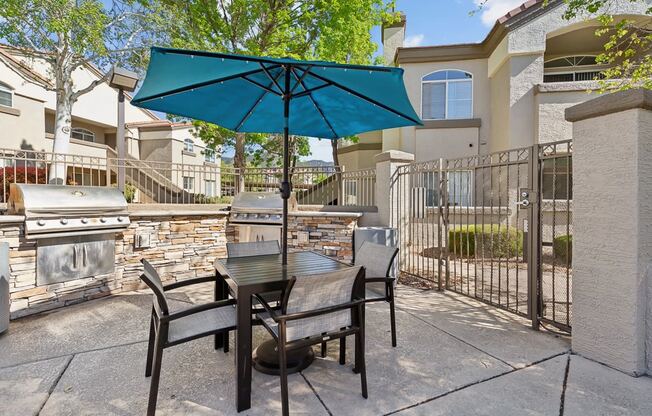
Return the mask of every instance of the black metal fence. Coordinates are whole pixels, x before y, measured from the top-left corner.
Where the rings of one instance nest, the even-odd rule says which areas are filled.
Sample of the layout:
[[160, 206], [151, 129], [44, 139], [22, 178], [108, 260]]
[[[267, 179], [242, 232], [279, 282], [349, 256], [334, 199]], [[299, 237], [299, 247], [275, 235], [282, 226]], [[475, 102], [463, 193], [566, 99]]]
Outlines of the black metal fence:
[[451, 290], [532, 319], [534, 327], [543, 321], [569, 332], [572, 276], [571, 257], [572, 233], [572, 148], [570, 140], [485, 155], [454, 159], [415, 163], [399, 167], [392, 179], [391, 199], [392, 225], [398, 229], [400, 249], [400, 268], [402, 275], [424, 280], [441, 290]]

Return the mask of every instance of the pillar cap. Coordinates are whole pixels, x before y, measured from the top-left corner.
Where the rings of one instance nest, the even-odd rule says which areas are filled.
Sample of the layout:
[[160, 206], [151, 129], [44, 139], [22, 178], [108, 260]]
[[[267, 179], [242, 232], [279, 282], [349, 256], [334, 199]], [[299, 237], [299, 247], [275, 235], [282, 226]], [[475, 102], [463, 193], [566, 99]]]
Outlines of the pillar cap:
[[394, 162], [412, 162], [415, 160], [415, 156], [413, 154], [397, 150], [389, 150], [375, 155], [374, 159], [376, 163], [379, 163], [387, 161]]
[[565, 112], [565, 117], [567, 121], [574, 122], [637, 108], [644, 109], [652, 111], [652, 90], [641, 89], [633, 89], [604, 95], [566, 109]]

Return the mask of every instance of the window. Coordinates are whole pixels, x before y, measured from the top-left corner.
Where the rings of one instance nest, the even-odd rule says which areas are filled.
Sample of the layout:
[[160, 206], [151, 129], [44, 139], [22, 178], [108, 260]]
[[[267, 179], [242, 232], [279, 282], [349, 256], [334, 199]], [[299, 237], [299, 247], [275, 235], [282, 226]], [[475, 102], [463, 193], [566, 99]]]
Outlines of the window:
[[187, 191], [192, 191], [194, 188], [194, 177], [184, 176], [183, 179], [183, 189]]
[[544, 160], [542, 168], [542, 182], [541, 186], [542, 198], [546, 200], [572, 200], [573, 196], [572, 181], [572, 161], [570, 157], [557, 157]]
[[205, 161], [211, 163], [216, 163], [216, 154], [215, 150], [206, 148], [204, 151], [204, 153]]
[[463, 71], [455, 70], [445, 70], [433, 72], [427, 75], [422, 78], [422, 119], [426, 120], [459, 119], [472, 118], [473, 114], [472, 95], [472, 74]]
[[194, 144], [193, 140], [188, 138], [184, 140], [184, 151], [189, 152], [194, 152]]
[[6, 106], [9, 107], [13, 107], [13, 89], [11, 88], [7, 85], [0, 82], [0, 105]]
[[[464, 171], [453, 171], [448, 174], [448, 203], [453, 206], [472, 206], [473, 202], [473, 196], [474, 182], [473, 171]], [[414, 183], [413, 198], [417, 198], [419, 204], [425, 204], [426, 207], [438, 207], [440, 199], [440, 179], [439, 172], [424, 172], [414, 177]]]
[[81, 140], [89, 142], [94, 142], [95, 140], [95, 135], [92, 131], [82, 128], [73, 128], [71, 133], [71, 137], [75, 139]]
[[208, 197], [215, 197], [216, 195], [216, 181], [214, 180], [205, 180], [205, 196]]
[[549, 60], [544, 63], [544, 83], [559, 82], [588, 81], [596, 79], [600, 79], [604, 77], [602, 72], [598, 67], [601, 65], [596, 62], [596, 56], [581, 55], [579, 56], [571, 56]]

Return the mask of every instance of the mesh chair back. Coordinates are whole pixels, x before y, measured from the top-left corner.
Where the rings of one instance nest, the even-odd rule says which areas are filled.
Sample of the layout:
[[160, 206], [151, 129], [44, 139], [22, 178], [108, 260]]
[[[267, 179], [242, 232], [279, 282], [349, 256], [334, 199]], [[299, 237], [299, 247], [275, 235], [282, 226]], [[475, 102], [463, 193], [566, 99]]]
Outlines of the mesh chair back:
[[373, 243], [365, 241], [359, 250], [355, 255], [355, 265], [365, 267], [366, 273], [366, 278], [377, 277], [388, 277], [391, 267], [398, 252], [398, 248]]
[[169, 313], [169, 309], [163, 286], [162, 282], [157, 272], [151, 264], [143, 258], [142, 263], [144, 267], [144, 272], [140, 277], [154, 293], [154, 307], [159, 315]]
[[[358, 279], [365, 275], [361, 271], [362, 267], [351, 267], [343, 270], [322, 274], [295, 276], [285, 303], [285, 312], [289, 314], [310, 311], [345, 304], [351, 302]], [[327, 332], [336, 331], [351, 325], [351, 310], [348, 309], [310, 318], [299, 319], [287, 322], [287, 341], [291, 341], [321, 334]]]
[[269, 241], [263, 241], [239, 243], [227, 243], [227, 255], [229, 258], [276, 254], [280, 254], [280, 248], [278, 240], [271, 240]]

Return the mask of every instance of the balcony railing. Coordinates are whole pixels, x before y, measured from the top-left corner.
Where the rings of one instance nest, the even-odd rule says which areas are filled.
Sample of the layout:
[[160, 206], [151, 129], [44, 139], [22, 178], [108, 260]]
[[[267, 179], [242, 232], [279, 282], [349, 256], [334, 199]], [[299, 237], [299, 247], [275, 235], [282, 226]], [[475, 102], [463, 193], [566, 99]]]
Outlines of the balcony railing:
[[[30, 183], [49, 184], [51, 165], [63, 166], [66, 174], [65, 183], [71, 186], [118, 186], [118, 171], [123, 168], [125, 173], [124, 195], [129, 203], [167, 204], [228, 204], [239, 191], [276, 191], [282, 175], [282, 168], [247, 168], [243, 170], [209, 164], [188, 164], [140, 160], [133, 158], [121, 159], [114, 157], [95, 157], [27, 150], [0, 149], [0, 203], [7, 203], [11, 183]], [[300, 205], [358, 205], [371, 206], [375, 204], [375, 170], [347, 172], [336, 166], [296, 167], [290, 169], [290, 177]]]

